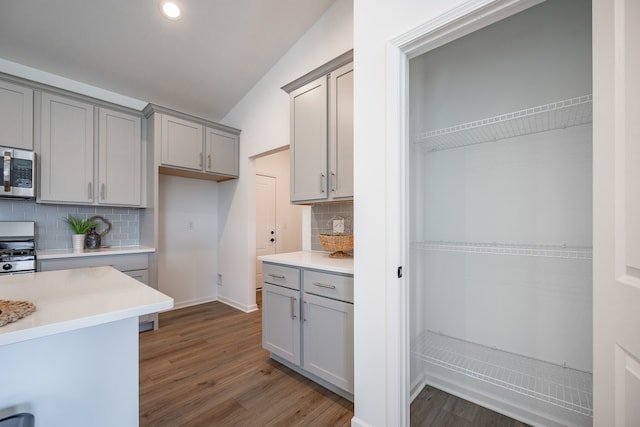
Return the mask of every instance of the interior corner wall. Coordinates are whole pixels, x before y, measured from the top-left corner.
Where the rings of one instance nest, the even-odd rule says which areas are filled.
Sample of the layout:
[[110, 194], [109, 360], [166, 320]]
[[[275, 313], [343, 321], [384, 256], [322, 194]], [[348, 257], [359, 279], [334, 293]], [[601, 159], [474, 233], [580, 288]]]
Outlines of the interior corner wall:
[[256, 84], [221, 122], [241, 130], [239, 159], [240, 165], [239, 179], [220, 183], [218, 201], [220, 215], [218, 227], [219, 243], [219, 273], [223, 275], [223, 284], [218, 288], [219, 299], [237, 307], [249, 311], [255, 306], [255, 294], [254, 290], [256, 245], [255, 240], [255, 156], [289, 145], [289, 98], [281, 87], [353, 48], [353, 0], [337, 0], [323, 15]]
[[218, 216], [218, 184], [210, 181], [160, 175], [159, 208], [159, 242], [157, 250], [158, 266], [158, 290], [174, 298], [175, 308], [179, 308], [217, 300], [217, 276], [218, 248], [217, 244]]

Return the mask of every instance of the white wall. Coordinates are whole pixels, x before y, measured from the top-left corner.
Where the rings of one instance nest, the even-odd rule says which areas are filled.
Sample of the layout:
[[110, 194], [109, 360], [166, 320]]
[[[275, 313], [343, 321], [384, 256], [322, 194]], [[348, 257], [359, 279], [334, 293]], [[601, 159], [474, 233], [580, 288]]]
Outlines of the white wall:
[[398, 396], [387, 392], [390, 383], [398, 374], [387, 370], [387, 328], [386, 319], [388, 297], [399, 285], [395, 276], [399, 258], [387, 259], [387, 245], [396, 244], [388, 237], [399, 230], [387, 230], [387, 200], [394, 199], [397, 188], [387, 189], [387, 151], [396, 149], [398, 140], [387, 140], [387, 127], [395, 117], [387, 118], [387, 49], [389, 41], [459, 5], [463, 1], [439, 0], [378, 0], [374, 2], [366, 0], [354, 0], [354, 61], [355, 75], [354, 98], [354, 156], [355, 160], [354, 191], [355, 259], [355, 417], [352, 425], [371, 426], [396, 425], [397, 413], [405, 409], [397, 406]]
[[286, 149], [279, 152], [260, 157], [256, 159], [256, 173], [276, 177], [276, 253], [284, 253], [302, 250], [302, 212], [305, 207], [290, 204], [290, 150]]
[[256, 169], [254, 156], [289, 145], [289, 113], [288, 96], [281, 87], [352, 48], [352, 12], [352, 0], [338, 0], [334, 4], [227, 115], [222, 122], [242, 130], [240, 137], [240, 179], [221, 183], [219, 187], [219, 271], [224, 275], [224, 284], [219, 289], [219, 300], [247, 309], [255, 304], [254, 284], [255, 280], [255, 177]]
[[199, 180], [163, 175], [159, 176], [159, 244], [157, 249], [158, 265], [158, 290], [174, 298], [175, 309], [183, 307], [216, 300], [217, 296], [218, 248], [217, 249], [218, 184], [210, 181]]

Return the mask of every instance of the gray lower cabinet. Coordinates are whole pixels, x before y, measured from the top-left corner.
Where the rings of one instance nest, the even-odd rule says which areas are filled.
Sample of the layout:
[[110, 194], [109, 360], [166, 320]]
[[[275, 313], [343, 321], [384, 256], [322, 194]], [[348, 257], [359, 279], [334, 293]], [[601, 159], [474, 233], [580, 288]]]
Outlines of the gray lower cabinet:
[[303, 359], [302, 368], [333, 384], [349, 393], [353, 394], [354, 373], [353, 368], [353, 323], [353, 277], [339, 275], [307, 270], [303, 270], [303, 294], [302, 298], [303, 306], [302, 310], [303, 316]]
[[349, 399], [353, 397], [353, 276], [332, 273], [265, 262], [263, 266], [263, 297], [262, 301], [263, 329], [263, 347], [270, 352], [273, 358], [326, 387]]
[[[136, 254], [110, 255], [101, 255], [46, 259], [38, 260], [38, 272], [105, 266], [110, 266], [128, 275], [145, 284], [149, 284], [148, 268], [149, 262], [147, 253], [140, 253]], [[157, 329], [157, 314], [151, 314], [139, 317], [140, 332], [153, 329]]]

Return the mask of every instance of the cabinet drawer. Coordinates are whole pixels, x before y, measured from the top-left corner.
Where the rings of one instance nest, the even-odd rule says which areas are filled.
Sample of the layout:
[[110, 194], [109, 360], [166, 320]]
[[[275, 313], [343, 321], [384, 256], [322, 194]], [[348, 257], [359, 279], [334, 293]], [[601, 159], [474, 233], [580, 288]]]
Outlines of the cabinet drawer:
[[303, 273], [303, 291], [307, 293], [323, 296], [342, 301], [353, 303], [353, 277], [349, 276], [343, 276], [334, 274], [305, 270]]
[[300, 278], [299, 269], [275, 264], [270, 264], [265, 262], [263, 265], [263, 282], [298, 290], [300, 289]]
[[40, 260], [38, 270], [41, 271], [49, 271], [69, 269], [93, 267], [106, 266], [111, 266], [120, 271], [143, 270], [148, 269], [148, 256], [145, 252], [144, 254], [118, 255], [92, 256], [54, 259]]

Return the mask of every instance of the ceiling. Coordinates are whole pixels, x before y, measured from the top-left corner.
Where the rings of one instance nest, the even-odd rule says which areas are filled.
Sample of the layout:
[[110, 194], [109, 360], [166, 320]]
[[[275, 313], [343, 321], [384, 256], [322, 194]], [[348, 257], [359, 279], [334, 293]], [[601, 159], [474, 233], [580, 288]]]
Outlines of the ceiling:
[[160, 14], [159, 0], [9, 0], [0, 2], [0, 58], [141, 100], [172, 108], [216, 121], [221, 120], [228, 112], [330, 6], [336, 0], [179, 0], [184, 15], [177, 21], [169, 21]]

